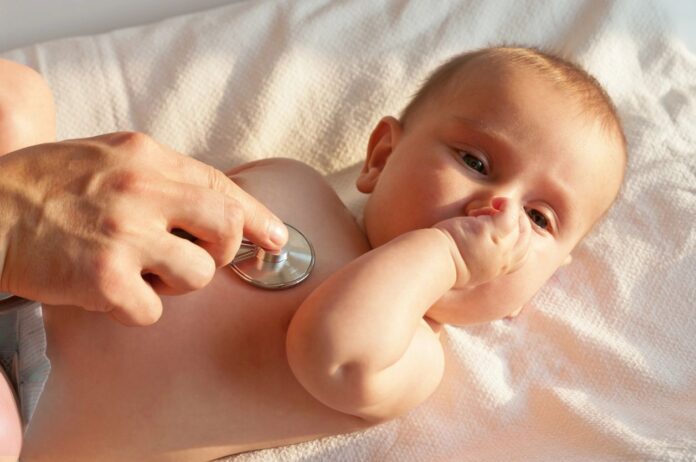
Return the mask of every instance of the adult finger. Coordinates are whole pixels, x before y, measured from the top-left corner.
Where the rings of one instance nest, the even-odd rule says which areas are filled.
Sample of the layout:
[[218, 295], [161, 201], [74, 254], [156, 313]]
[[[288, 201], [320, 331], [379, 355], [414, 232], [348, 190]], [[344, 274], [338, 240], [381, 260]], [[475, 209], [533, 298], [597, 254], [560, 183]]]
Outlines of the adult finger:
[[215, 264], [212, 258], [203, 249], [185, 239], [181, 239], [172, 234], [164, 233], [164, 235], [156, 237], [149, 252], [142, 263], [144, 277], [155, 292], [161, 295], [176, 295], [199, 289], [208, 284], [215, 274]]
[[280, 219], [254, 198], [244, 191], [223, 173], [211, 166], [192, 158], [183, 155], [164, 145], [158, 145], [166, 155], [163, 157], [168, 165], [162, 173], [174, 180], [209, 188], [236, 200], [244, 216], [244, 224], [243, 228], [244, 236], [265, 248], [274, 249], [282, 247], [287, 240], [287, 229]]
[[109, 314], [119, 322], [127, 326], [145, 326], [153, 324], [161, 317], [162, 311], [162, 304], [161, 300], [150, 285], [138, 274], [129, 279], [128, 290], [122, 291], [117, 299], [112, 302]]
[[167, 224], [169, 230], [178, 229], [185, 231], [189, 236], [179, 235], [188, 239], [195, 238], [195, 243], [206, 250], [214, 260], [216, 265], [220, 267], [228, 263], [233, 259], [241, 241], [243, 232], [244, 218], [242, 207], [239, 202], [223, 194], [204, 187], [176, 182], [161, 185], [160, 190], [164, 193], [160, 206], [163, 215], [163, 219]]

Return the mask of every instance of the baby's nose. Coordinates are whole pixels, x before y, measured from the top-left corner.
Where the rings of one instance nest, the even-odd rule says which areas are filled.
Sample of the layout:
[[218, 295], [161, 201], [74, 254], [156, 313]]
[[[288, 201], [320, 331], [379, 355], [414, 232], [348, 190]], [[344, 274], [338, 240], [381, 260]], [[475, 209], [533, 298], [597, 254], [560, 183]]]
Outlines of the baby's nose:
[[474, 202], [471, 203], [467, 206], [465, 211], [467, 216], [473, 217], [485, 215], [494, 215], [501, 212], [510, 202], [510, 199], [505, 197], [493, 197], [490, 201]]

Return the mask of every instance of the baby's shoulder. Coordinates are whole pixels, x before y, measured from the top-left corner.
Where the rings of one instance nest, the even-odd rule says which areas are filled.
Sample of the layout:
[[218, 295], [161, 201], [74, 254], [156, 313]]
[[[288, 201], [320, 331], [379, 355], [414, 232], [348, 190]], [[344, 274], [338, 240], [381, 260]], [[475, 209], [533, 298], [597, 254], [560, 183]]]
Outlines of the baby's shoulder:
[[281, 172], [285, 175], [312, 177], [316, 179], [323, 179], [322, 175], [310, 165], [295, 159], [279, 157], [262, 159], [245, 163], [230, 169], [225, 172], [230, 178], [237, 177], [242, 177], [254, 172], [264, 172], [267, 174], [275, 172]]
[[249, 193], [263, 201], [263, 197], [271, 192], [282, 192], [286, 198], [300, 198], [305, 197], [309, 194], [318, 194], [318, 198], [326, 196], [335, 196], [335, 193], [322, 174], [307, 164], [293, 159], [285, 158], [268, 158], [243, 164], [226, 172], [233, 181]]
[[[318, 246], [324, 241], [334, 249], [345, 248], [353, 257], [369, 249], [365, 237], [348, 209], [322, 174], [310, 166], [295, 160], [283, 158], [270, 158], [244, 164], [227, 172], [228, 176], [238, 185], [262, 203], [284, 221], [296, 227], [306, 234], [313, 236]], [[349, 257], [347, 252], [341, 259]]]

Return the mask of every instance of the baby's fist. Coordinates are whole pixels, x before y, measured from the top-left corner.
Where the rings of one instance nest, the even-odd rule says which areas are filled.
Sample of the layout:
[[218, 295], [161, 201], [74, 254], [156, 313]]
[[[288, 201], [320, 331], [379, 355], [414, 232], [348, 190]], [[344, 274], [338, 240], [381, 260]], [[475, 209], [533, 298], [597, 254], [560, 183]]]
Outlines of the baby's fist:
[[449, 219], [436, 224], [435, 227], [445, 232], [451, 239], [451, 252], [457, 271], [457, 279], [454, 288], [474, 287], [515, 270], [524, 262], [528, 251], [531, 229], [530, 223], [521, 207], [514, 206], [508, 198], [495, 197], [490, 205], [468, 211], [468, 216]]

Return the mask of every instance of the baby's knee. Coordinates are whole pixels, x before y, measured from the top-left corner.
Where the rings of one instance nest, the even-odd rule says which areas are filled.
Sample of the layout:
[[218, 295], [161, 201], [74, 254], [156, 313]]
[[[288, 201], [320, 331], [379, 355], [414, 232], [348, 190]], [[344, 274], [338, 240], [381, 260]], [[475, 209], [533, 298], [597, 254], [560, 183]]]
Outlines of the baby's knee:
[[23, 148], [23, 147], [55, 140], [55, 108], [52, 94], [48, 85], [41, 75], [29, 67], [10, 61], [0, 60], [0, 154]]

